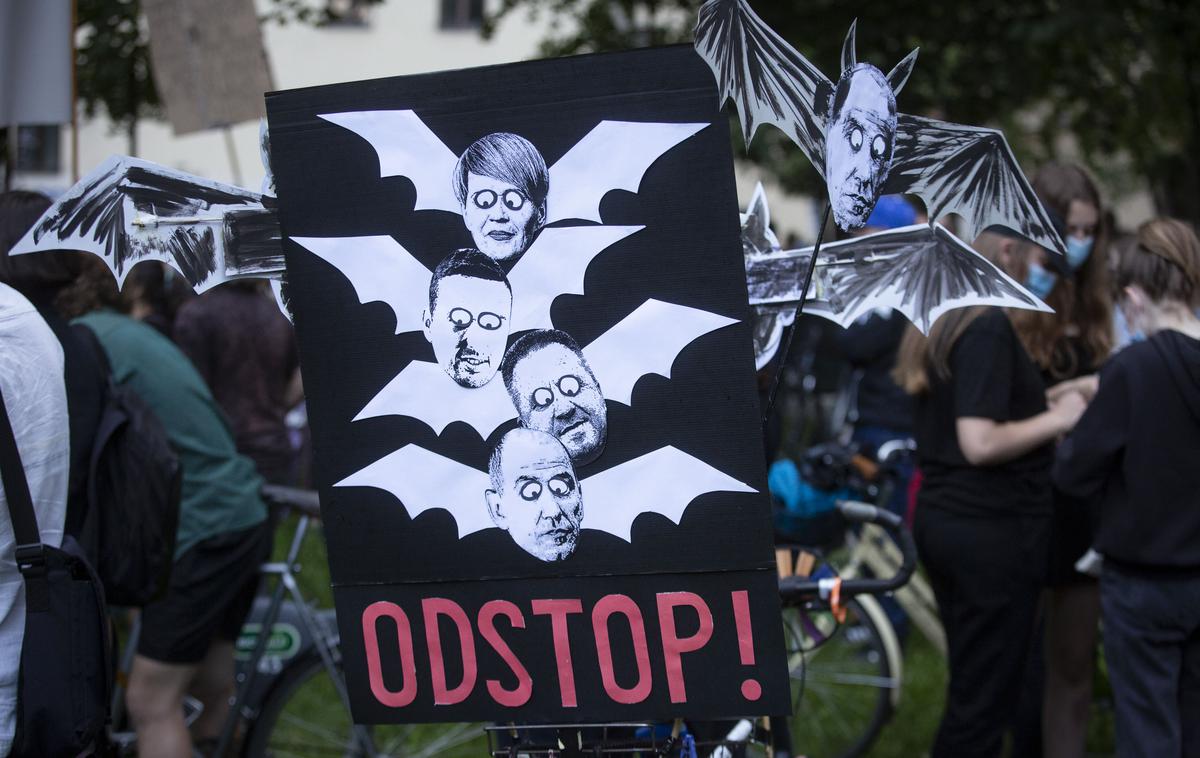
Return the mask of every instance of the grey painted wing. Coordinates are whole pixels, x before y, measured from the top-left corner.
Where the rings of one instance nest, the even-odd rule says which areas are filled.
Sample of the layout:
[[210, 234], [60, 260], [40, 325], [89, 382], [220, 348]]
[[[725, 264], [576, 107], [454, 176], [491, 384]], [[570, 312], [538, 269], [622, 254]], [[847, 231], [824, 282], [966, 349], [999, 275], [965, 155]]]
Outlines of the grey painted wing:
[[930, 220], [948, 213], [958, 214], [964, 221], [963, 238], [970, 241], [991, 225], [1003, 225], [1049, 250], [1065, 254], [1064, 243], [1022, 172], [1003, 134], [997, 130], [954, 124], [901, 113], [898, 123], [893, 162], [884, 193], [909, 193], [919, 195], [926, 204]]
[[[942, 314], [955, 308], [984, 305], [1044, 311], [1051, 310], [1035, 296], [940, 225], [931, 228], [922, 224], [832, 243], [821, 250], [805, 312], [830, 319], [844, 327], [876, 308], [893, 308], [900, 311], [925, 334]], [[798, 301], [803, 272], [811, 252], [810, 248], [747, 259], [751, 303], [757, 306], [777, 306]]]
[[818, 93], [832, 91], [832, 84], [818, 69], [764, 23], [743, 0], [710, 0], [701, 7], [695, 34], [695, 49], [712, 69], [716, 77], [722, 101], [732, 97], [737, 108], [743, 133], [748, 145], [760, 124], [772, 124], [784, 131], [802, 150], [820, 173], [824, 170], [826, 114], [824, 106], [817, 108]]
[[247, 276], [278, 277], [284, 268], [277, 215], [260, 194], [125, 156], [112, 156], [55, 201], [11, 251], [13, 255], [60, 249], [88, 251], [103, 259], [121, 285], [133, 265], [142, 260], [158, 260], [174, 268], [199, 292], [228, 279]]

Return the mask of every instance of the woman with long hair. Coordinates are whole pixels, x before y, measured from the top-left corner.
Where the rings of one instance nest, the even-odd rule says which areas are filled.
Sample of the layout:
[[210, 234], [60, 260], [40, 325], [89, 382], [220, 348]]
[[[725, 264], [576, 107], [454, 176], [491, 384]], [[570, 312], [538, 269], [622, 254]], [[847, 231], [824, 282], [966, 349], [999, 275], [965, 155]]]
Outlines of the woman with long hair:
[[[1068, 267], [1062, 276], [1046, 279], [1050, 291], [1036, 293], [1054, 309], [1054, 313], [1023, 312], [1016, 318], [1022, 332], [1028, 335], [1027, 345], [1048, 386], [1095, 374], [1112, 352], [1114, 341], [1109, 240], [1097, 186], [1081, 166], [1065, 163], [1049, 163], [1037, 171], [1031, 182], [1043, 205], [1064, 224]], [[1032, 705], [1040, 700], [1040, 714], [1031, 717], [1029, 744], [1020, 746], [1025, 754], [1080, 758], [1084, 755], [1100, 612], [1098, 582], [1073, 568], [1091, 544], [1090, 504], [1054, 489], [1054, 507], [1044, 609], [1044, 654], [1036, 657], [1025, 693]], [[1041, 729], [1032, 728], [1039, 716]], [[1040, 746], [1035, 738], [1040, 731]]]
[[[1030, 335], [1013, 314], [992, 306], [953, 310], [939, 319], [926, 338], [911, 327], [901, 346], [895, 378], [917, 401], [914, 429], [924, 481], [919, 493], [914, 535], [938, 602], [947, 639], [950, 675], [945, 708], [932, 756], [998, 756], [1004, 731], [1012, 723], [1046, 567], [1052, 508], [1050, 477], [1054, 441], [1072, 427], [1087, 403], [1082, 392], [1060, 388], [1050, 404], [1040, 371], [1025, 345]], [[1030, 281], [1030, 273], [1045, 268], [1045, 250], [995, 227], [976, 239], [975, 249], [1018, 281]]]

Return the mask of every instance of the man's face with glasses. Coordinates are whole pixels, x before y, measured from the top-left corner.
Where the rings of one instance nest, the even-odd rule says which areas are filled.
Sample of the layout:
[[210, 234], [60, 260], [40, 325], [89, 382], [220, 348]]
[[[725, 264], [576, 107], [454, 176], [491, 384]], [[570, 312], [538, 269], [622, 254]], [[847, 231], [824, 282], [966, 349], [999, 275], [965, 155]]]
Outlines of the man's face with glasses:
[[511, 309], [511, 294], [503, 282], [458, 275], [443, 277], [439, 282], [437, 299], [432, 310], [425, 313], [425, 336], [432, 345], [438, 362], [457, 384], [471, 388], [483, 386], [493, 377], [503, 356], [509, 334], [509, 321]]
[[514, 396], [522, 426], [551, 434], [561, 442], [575, 463], [582, 464], [594, 460], [602, 450], [607, 430], [606, 404], [600, 387], [590, 369], [579, 355], [564, 345], [555, 343], [539, 347], [520, 359], [513, 369], [511, 391]]
[[473, 238], [477, 248], [495, 260], [500, 261], [508, 260], [524, 253], [544, 221], [544, 213], [524, 192], [506, 181], [469, 172], [467, 176], [467, 190], [463, 213], [464, 221]]

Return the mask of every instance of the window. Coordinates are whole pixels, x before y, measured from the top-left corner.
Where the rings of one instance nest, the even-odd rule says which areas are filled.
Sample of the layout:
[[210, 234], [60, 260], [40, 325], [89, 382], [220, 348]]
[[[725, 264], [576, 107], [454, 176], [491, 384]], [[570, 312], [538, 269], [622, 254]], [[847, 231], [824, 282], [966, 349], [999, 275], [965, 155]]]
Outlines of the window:
[[484, 0], [440, 0], [441, 5], [440, 22], [439, 26], [443, 29], [476, 29], [482, 24]]
[[60, 127], [56, 125], [38, 125], [36, 126], [19, 126], [17, 137], [17, 152], [15, 166], [17, 171], [25, 173], [58, 173], [60, 169]]

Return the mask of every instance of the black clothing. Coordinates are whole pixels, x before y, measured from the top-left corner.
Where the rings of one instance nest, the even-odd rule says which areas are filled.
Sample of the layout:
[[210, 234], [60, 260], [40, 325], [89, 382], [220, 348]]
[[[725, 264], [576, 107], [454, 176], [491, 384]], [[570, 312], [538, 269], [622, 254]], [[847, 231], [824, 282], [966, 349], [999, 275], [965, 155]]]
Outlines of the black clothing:
[[998, 757], [1003, 734], [1015, 715], [1027, 654], [1032, 638], [1049, 537], [1049, 516], [978, 517], [935, 508], [918, 507], [913, 535], [937, 601], [948, 644], [949, 677], [945, 710], [931, 754], [932, 758]]
[[1101, 602], [1107, 665], [1115, 704], [1117, 754], [1125, 758], [1156, 758], [1160, 756], [1200, 757], [1200, 725], [1195, 716], [1200, 713], [1200, 572], [1164, 575], [1160, 572], [1127, 571], [1117, 566], [1106, 565], [1101, 580]]
[[1122, 350], [1102, 369], [1099, 391], [1069, 437], [1060, 447], [1054, 470], [1054, 480], [1066, 493], [1100, 503], [1095, 544], [1107, 561], [1134, 567], [1189, 570], [1200, 569], [1200, 341], [1168, 329]]
[[838, 346], [854, 368], [862, 372], [857, 388], [856, 403], [857, 415], [856, 426], [880, 427], [909, 434], [913, 424], [913, 399], [892, 380], [891, 373], [896, 364], [897, 352], [908, 322], [899, 312], [893, 311], [885, 317], [873, 312], [865, 319], [852, 324], [837, 337]]
[[956, 422], [959, 417], [979, 417], [1001, 422], [1024, 420], [1046, 410], [1045, 390], [1039, 371], [1025, 351], [1003, 310], [990, 307], [968, 325], [952, 348], [949, 358], [950, 379], [943, 379], [930, 369], [930, 390], [917, 398], [914, 429], [920, 465], [924, 478], [919, 496], [920, 505], [972, 515], [1010, 516], [1020, 514], [1050, 515], [1052, 508], [1049, 473], [1054, 452], [1050, 442], [1010, 461], [992, 466], [973, 466], [966, 461], [958, 442]]
[[138, 642], [138, 653], [157, 661], [180, 664], [192, 664], [201, 662], [214, 640], [236, 641], [253, 602], [258, 584], [258, 567], [270, 554], [272, 534], [265, 521], [243, 530], [223, 533], [203, 540], [188, 549], [174, 563], [166, 596], [146, 606], [142, 611], [142, 628]]
[[[1079, 584], [1094, 584], [1096, 579], [1075, 570], [1074, 565], [1091, 546], [1092, 527], [1091, 522], [1091, 505], [1088, 500], [1070, 496], [1054, 486], [1054, 515], [1047, 578], [1050, 587]], [[1064, 339], [1053, 357], [1051, 369], [1042, 373], [1047, 387], [1098, 372], [1100, 366], [1092, 362], [1091, 356], [1081, 336], [1072, 336]]]
[[70, 458], [66, 520], [63, 531], [79, 539], [87, 509], [87, 479], [93, 443], [103, 407], [106, 382], [106, 375], [93, 349], [50, 305], [52, 298], [34, 290], [27, 294], [62, 346], [64, 357], [64, 375], [66, 390], [70, 439]]

